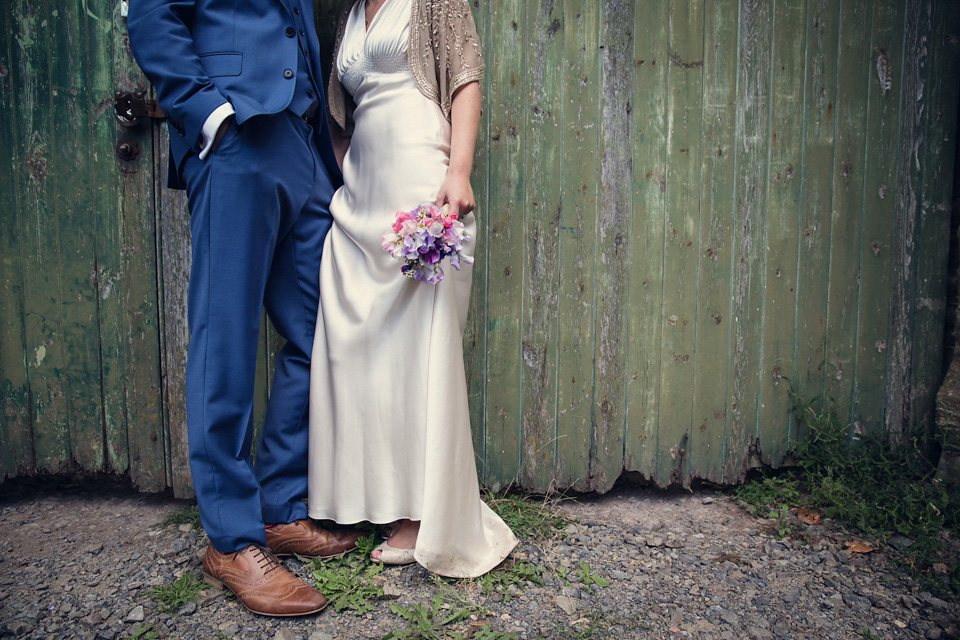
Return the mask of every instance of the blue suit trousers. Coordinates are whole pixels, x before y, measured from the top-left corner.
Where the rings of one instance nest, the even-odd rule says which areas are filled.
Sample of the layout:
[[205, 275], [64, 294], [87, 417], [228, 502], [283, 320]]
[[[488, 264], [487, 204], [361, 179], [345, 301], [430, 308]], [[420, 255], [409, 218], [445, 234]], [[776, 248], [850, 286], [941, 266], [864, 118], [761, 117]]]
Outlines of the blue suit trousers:
[[[189, 458], [202, 523], [216, 549], [226, 554], [265, 540], [264, 523], [286, 523], [306, 516], [308, 409], [310, 360], [319, 298], [319, 267], [324, 237], [331, 223], [328, 205], [335, 188], [319, 152], [315, 129], [287, 110], [277, 114], [254, 116], [239, 126], [232, 119], [216, 150], [202, 162], [193, 152], [184, 159], [182, 171], [187, 187], [191, 217], [192, 263], [189, 290], [188, 315], [191, 338], [186, 375]], [[261, 307], [265, 307], [272, 322], [287, 343], [278, 355], [271, 393], [254, 464], [251, 459], [254, 384]]]

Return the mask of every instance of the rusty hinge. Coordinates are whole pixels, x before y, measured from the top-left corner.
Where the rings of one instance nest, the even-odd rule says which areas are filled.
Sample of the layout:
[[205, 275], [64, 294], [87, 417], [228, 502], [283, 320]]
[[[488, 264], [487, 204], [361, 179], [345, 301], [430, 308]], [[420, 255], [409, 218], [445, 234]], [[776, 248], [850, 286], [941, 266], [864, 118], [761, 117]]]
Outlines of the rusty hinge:
[[146, 100], [142, 91], [131, 92], [127, 91], [118, 91], [115, 95], [115, 110], [118, 121], [124, 126], [132, 127], [137, 125], [143, 117], [150, 118], [162, 119], [166, 116], [155, 100]]

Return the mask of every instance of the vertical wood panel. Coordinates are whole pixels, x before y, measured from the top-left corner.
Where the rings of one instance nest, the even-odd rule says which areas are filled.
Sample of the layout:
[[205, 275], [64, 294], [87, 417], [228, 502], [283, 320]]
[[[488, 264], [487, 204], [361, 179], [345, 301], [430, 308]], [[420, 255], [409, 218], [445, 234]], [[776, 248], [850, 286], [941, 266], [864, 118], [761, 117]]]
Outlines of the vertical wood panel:
[[562, 87], [563, 151], [560, 170], [563, 193], [559, 247], [559, 277], [558, 322], [556, 483], [562, 487], [574, 487], [581, 490], [587, 487], [591, 435], [594, 343], [593, 338], [597, 228], [597, 202], [598, 180], [597, 169], [599, 77], [597, 73], [598, 59], [599, 6], [575, 0], [564, 0], [563, 30], [564, 50]]
[[701, 181], [701, 122], [703, 107], [704, 9], [702, 2], [671, 3], [668, 26], [667, 113], [665, 218], [663, 232], [662, 307], [659, 320], [662, 324], [661, 365], [657, 482], [662, 485], [688, 483], [689, 443], [692, 418], [697, 294], [697, 261], [701, 215], [698, 186]]
[[819, 397], [822, 392], [826, 322], [827, 283], [832, 195], [838, 43], [838, 22], [839, 0], [809, 0], [807, 4], [804, 103], [804, 154], [800, 177], [803, 185], [801, 202], [797, 278], [797, 304], [795, 389], [808, 398]]
[[[31, 412], [24, 333], [23, 281], [19, 226], [20, 211], [15, 175], [21, 167], [17, 137], [22, 134], [16, 117], [18, 84], [14, 75], [14, 48], [18, 45], [14, 37], [8, 37], [0, 54], [0, 148], [8, 150], [0, 159], [0, 206], [6, 214], [0, 216], [0, 322], [4, 328], [0, 335], [0, 470], [0, 479], [34, 468], [31, 423]], [[7, 34], [14, 34], [16, 30], [12, 3], [4, 3], [0, 9], [0, 29]]]
[[669, 0], [655, 0], [645, 4], [643, 11], [636, 12], [632, 23], [635, 36], [633, 51], [633, 88], [631, 96], [630, 130], [632, 134], [631, 158], [633, 170], [630, 227], [630, 255], [631, 261], [628, 306], [635, 311], [629, 315], [629, 343], [626, 347], [629, 372], [626, 418], [625, 467], [655, 477], [657, 466], [661, 364], [660, 360], [662, 328], [663, 231], [666, 183], [665, 148], [668, 127], [666, 117], [666, 80], [669, 63], [668, 46]]
[[85, 471], [100, 471], [104, 465], [104, 439], [100, 381], [96, 239], [96, 211], [89, 176], [88, 151], [91, 145], [91, 121], [87, 103], [97, 100], [87, 94], [91, 88], [87, 79], [88, 63], [85, 40], [91, 27], [96, 38], [103, 29], [101, 22], [109, 29], [109, 12], [99, 17], [90, 6], [88, 14], [79, 4], [64, 4], [51, 16], [58, 28], [48, 30], [51, 37], [51, 79], [53, 131], [51, 176], [56, 194], [55, 211], [59, 234], [62, 327], [65, 358], [63, 376], [64, 390], [67, 397], [69, 436], [72, 459]]
[[836, 134], [831, 232], [826, 344], [826, 364], [824, 394], [833, 399], [841, 415], [849, 416], [852, 408], [853, 380], [856, 343], [860, 243], [861, 238], [859, 213], [863, 205], [864, 165], [863, 161], [866, 143], [866, 104], [862, 97], [867, 94], [870, 71], [870, 40], [872, 7], [870, 2], [846, 2], [841, 6], [836, 111]]
[[[471, 248], [474, 259], [470, 306], [464, 333], [464, 354], [474, 451], [481, 482], [486, 476], [486, 459], [485, 452], [486, 438], [485, 401], [487, 349], [487, 262], [489, 218], [489, 204], [490, 110], [488, 105], [482, 114], [479, 128], [472, 174], [472, 184], [477, 204], [475, 217], [477, 226], [476, 237]], [[492, 70], [489, 64], [491, 53], [489, 3], [473, 0], [472, 7], [482, 48], [486, 69], [481, 85], [485, 106], [489, 97]]]
[[[123, 311], [121, 338], [125, 344], [125, 377], [127, 408], [127, 432], [130, 460], [130, 475], [135, 485], [146, 491], [159, 491], [167, 486], [167, 447], [163, 422], [160, 374], [161, 366], [156, 230], [155, 218], [157, 206], [153, 141], [153, 125], [145, 121], [137, 127], [121, 132], [124, 137], [137, 142], [142, 150], [135, 162], [116, 161], [120, 179], [118, 195], [120, 252], [119, 267], [121, 276], [117, 284]], [[115, 58], [114, 65], [114, 84], [120, 90], [146, 89], [150, 86], [135, 63], [126, 38], [126, 29], [113, 29]]]
[[193, 496], [192, 482], [188, 454], [186, 404], [186, 368], [189, 339], [187, 316], [188, 282], [191, 264], [190, 224], [185, 192], [166, 189], [169, 151], [166, 126], [157, 127], [154, 147], [158, 156], [158, 227], [160, 236], [161, 288], [163, 324], [163, 395], [166, 412], [166, 422], [169, 439], [171, 485], [177, 497], [188, 498]]
[[486, 408], [486, 483], [496, 489], [514, 482], [519, 473], [522, 380], [520, 319], [523, 315], [523, 291], [524, 203], [526, 188], [524, 177], [524, 145], [525, 99], [528, 79], [526, 50], [527, 34], [526, 12], [522, 3], [491, 3], [490, 44], [488, 55], [491, 83], [487, 106], [490, 111], [490, 184], [495, 186], [489, 196], [487, 335], [488, 342]]
[[778, 0], [773, 7], [773, 37], [769, 142], [770, 146], [767, 228], [766, 232], [765, 293], [763, 320], [763, 353], [760, 371], [760, 392], [757, 411], [758, 436], [764, 463], [777, 465], [792, 444], [791, 386], [794, 380], [794, 352], [798, 243], [798, 219], [802, 188], [801, 170], [803, 131], [802, 111], [804, 82], [804, 38], [797, 26], [806, 24], [806, 5], [789, 0]]
[[15, 26], [12, 36], [15, 44], [11, 68], [17, 87], [15, 117], [19, 130], [16, 174], [24, 299], [24, 322], [35, 461], [38, 470], [53, 472], [66, 468], [70, 461], [67, 400], [64, 387], [65, 349], [61, 327], [58, 232], [55, 215], [55, 185], [51, 176], [53, 135], [48, 31], [49, 17], [45, 7], [21, 0], [12, 6]]
[[730, 331], [731, 250], [736, 120], [736, 92], [738, 49], [739, 0], [712, 0], [706, 3], [704, 16], [703, 113], [701, 148], [700, 204], [697, 277], [696, 341], [694, 366], [692, 427], [688, 455], [690, 462], [689, 477], [721, 482], [725, 419], [727, 414], [726, 394]]
[[630, 106], [633, 68], [630, 53], [633, 49], [632, 32], [624, 27], [634, 21], [634, 3], [626, 0], [604, 0], [601, 6], [600, 37], [600, 176], [596, 288], [594, 427], [591, 452], [591, 488], [604, 492], [611, 487], [623, 469], [626, 393], [627, 303], [626, 294], [629, 269], [631, 205], [632, 201], [630, 131]]
[[562, 205], [560, 175], [556, 169], [561, 161], [562, 137], [563, 9], [561, 0], [540, 0], [537, 6], [528, 3], [529, 40], [531, 44], [527, 65], [529, 76], [525, 155], [526, 185], [525, 261], [523, 291], [525, 305], [522, 330], [523, 396], [521, 478], [522, 486], [546, 492], [554, 476], [556, 444], [558, 337], [557, 323], [559, 240]]
[[957, 97], [960, 84], [956, 74], [950, 71], [957, 69], [960, 46], [960, 12], [954, 0], [937, 0], [930, 5], [931, 32], [928, 37], [929, 62], [925, 70], [927, 87], [923, 95], [928, 104], [924, 110], [925, 143], [919, 163], [923, 170], [918, 217], [916, 314], [912, 331], [914, 362], [911, 385], [912, 404], [911, 427], [926, 428], [928, 437], [935, 437], [933, 430], [933, 413], [936, 395], [942, 380], [942, 364], [948, 246], [943, 240], [949, 236], [957, 128]]
[[119, 182], [114, 148], [118, 137], [112, 101], [114, 90], [113, 64], [114, 58], [114, 38], [110, 29], [115, 27], [114, 4], [106, 0], [88, 4], [98, 19], [88, 17], [86, 40], [88, 69], [86, 82], [90, 91], [87, 116], [90, 122], [91, 134], [86, 158], [93, 195], [92, 202], [95, 224], [93, 237], [96, 259], [97, 326], [99, 335], [99, 357], [106, 469], [122, 474], [129, 470], [129, 453], [127, 437], [127, 421], [125, 353], [128, 345], [122, 338], [123, 308], [118, 282], [121, 278], [121, 234], [117, 212]]
[[907, 4], [904, 39], [903, 93], [901, 103], [895, 207], [895, 220], [892, 255], [892, 290], [890, 298], [889, 357], [887, 365], [885, 436], [893, 442], [905, 442], [911, 429], [914, 408], [911, 404], [910, 386], [914, 364], [911, 334], [917, 302], [915, 298], [917, 276], [916, 269], [917, 213], [921, 199], [920, 184], [922, 178], [918, 161], [925, 137], [922, 128], [925, 111], [927, 107], [925, 69], [928, 62], [929, 49], [927, 43], [932, 26], [930, 12], [931, 0], [919, 0]]
[[735, 214], [733, 228], [731, 321], [732, 341], [728, 377], [728, 409], [725, 442], [724, 482], [736, 482], [742, 479], [748, 467], [757, 461], [750, 456], [756, 451], [758, 387], [762, 352], [762, 327], [764, 296], [764, 268], [766, 253], [766, 215], [768, 180], [770, 101], [770, 62], [772, 23], [772, 6], [764, 0], [742, 0], [740, 6], [740, 50], [738, 68], [738, 92], [735, 189]]
[[862, 237], [859, 256], [860, 290], [854, 402], [852, 422], [856, 430], [877, 433], [883, 424], [890, 310], [892, 253], [895, 223], [895, 192], [897, 171], [898, 117], [902, 88], [904, 3], [899, 0], [875, 0], [872, 19], [870, 74], [867, 96], [864, 197], [862, 211]]

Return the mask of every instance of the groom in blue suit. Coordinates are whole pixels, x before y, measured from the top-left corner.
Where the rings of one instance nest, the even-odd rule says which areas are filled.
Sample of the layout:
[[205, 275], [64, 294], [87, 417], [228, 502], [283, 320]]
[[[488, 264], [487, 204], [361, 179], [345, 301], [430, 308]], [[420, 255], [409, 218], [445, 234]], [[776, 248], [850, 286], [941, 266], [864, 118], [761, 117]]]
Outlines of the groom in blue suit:
[[[327, 206], [341, 179], [327, 127], [312, 0], [132, 0], [127, 22], [132, 50], [140, 66], [153, 83], [170, 125], [170, 185], [186, 187], [191, 214], [192, 256], [188, 309], [191, 337], [186, 375], [189, 457], [201, 519], [211, 543], [202, 562], [206, 581], [215, 587], [227, 586], [246, 607], [258, 614], [285, 616], [313, 613], [325, 607], [325, 598], [289, 573], [275, 555], [330, 556], [356, 547], [357, 531], [326, 531], [308, 518], [303, 500], [306, 494], [309, 370], [319, 295], [318, 272], [323, 239], [332, 221]], [[254, 465], [251, 460], [253, 391], [261, 306], [287, 341], [277, 359], [273, 386]]]

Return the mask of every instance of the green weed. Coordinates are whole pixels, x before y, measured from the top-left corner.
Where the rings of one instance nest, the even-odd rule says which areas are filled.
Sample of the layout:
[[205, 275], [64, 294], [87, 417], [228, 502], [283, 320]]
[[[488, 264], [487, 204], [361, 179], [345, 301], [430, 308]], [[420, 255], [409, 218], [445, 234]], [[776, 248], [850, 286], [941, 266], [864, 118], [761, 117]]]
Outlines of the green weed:
[[197, 574], [189, 573], [184, 573], [174, 582], [170, 584], [154, 586], [148, 591], [149, 595], [158, 605], [158, 610], [162, 613], [169, 613], [178, 609], [184, 604], [193, 600], [199, 592], [207, 587]]
[[370, 601], [384, 597], [382, 585], [373, 579], [384, 569], [382, 564], [374, 564], [370, 559], [370, 552], [378, 545], [376, 535], [372, 533], [359, 539], [356, 552], [341, 554], [332, 558], [314, 558], [310, 561], [312, 566], [312, 575], [316, 583], [316, 588], [326, 596], [330, 605], [338, 612], [349, 610], [358, 616], [374, 609]]
[[593, 573], [587, 562], [580, 562], [578, 566], [571, 571], [566, 567], [562, 565], [558, 566], [554, 575], [570, 586], [576, 583], [581, 583], [588, 586], [594, 584], [602, 588], [609, 586], [607, 580], [600, 576]]
[[742, 506], [754, 517], [770, 517], [770, 513], [777, 510], [781, 506], [787, 506], [802, 503], [804, 499], [799, 486], [799, 480], [791, 475], [770, 476], [764, 475], [760, 479], [740, 486], [733, 490], [733, 494], [738, 503]]
[[580, 562], [574, 572], [583, 584], [588, 585], [596, 585], [602, 588], [608, 587], [608, 582], [603, 578], [593, 573], [586, 562]]
[[509, 602], [511, 598], [510, 587], [520, 588], [525, 587], [529, 583], [543, 586], [543, 567], [527, 562], [509, 559], [500, 566], [477, 579], [477, 583], [486, 593], [495, 592], [501, 595], [504, 602]]
[[556, 500], [546, 497], [539, 501], [523, 495], [504, 491], [497, 493], [486, 493], [483, 498], [490, 508], [499, 515], [520, 539], [528, 539], [543, 540], [560, 531], [574, 520], [557, 511], [555, 507]]
[[[895, 448], [877, 437], [850, 438], [852, 428], [840, 420], [830, 402], [817, 399], [801, 398], [795, 395], [794, 400], [804, 437], [796, 452], [799, 468], [775, 475], [764, 475], [732, 491], [735, 499], [754, 516], [772, 518], [774, 531], [778, 537], [797, 534], [790, 526], [789, 507], [796, 505], [812, 507], [863, 537], [883, 542], [895, 535], [909, 538], [912, 543], [902, 557], [906, 564], [919, 579], [942, 552], [941, 530], [953, 520], [947, 494], [924, 468], [918, 446], [912, 441]], [[939, 579], [941, 585], [952, 582], [954, 592], [960, 584], [960, 579]]]
[[182, 524], [190, 524], [195, 531], [203, 531], [197, 506], [193, 505], [172, 513], [168, 514], [160, 524], [160, 526], [178, 526]]
[[404, 640], [415, 638], [426, 640], [462, 640], [465, 635], [444, 628], [449, 625], [466, 620], [470, 615], [469, 608], [454, 608], [444, 602], [443, 597], [439, 594], [434, 596], [430, 605], [415, 603], [409, 608], [395, 604], [390, 605], [390, 610], [407, 622], [408, 626], [392, 631], [380, 640]]

